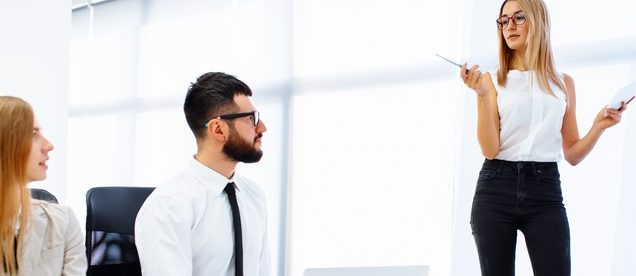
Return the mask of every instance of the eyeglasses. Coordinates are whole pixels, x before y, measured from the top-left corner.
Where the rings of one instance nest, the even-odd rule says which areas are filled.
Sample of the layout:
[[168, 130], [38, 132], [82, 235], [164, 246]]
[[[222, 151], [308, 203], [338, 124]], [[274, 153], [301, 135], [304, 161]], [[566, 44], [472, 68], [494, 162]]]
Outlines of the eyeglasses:
[[506, 28], [509, 24], [511, 20], [516, 25], [521, 25], [525, 23], [526, 18], [524, 13], [521, 10], [516, 12], [510, 17], [506, 16], [508, 15], [504, 15], [497, 19], [496, 21], [498, 29], [502, 30]]
[[[253, 111], [251, 112], [235, 113], [231, 114], [227, 114], [216, 117], [216, 119], [221, 119], [230, 120], [249, 116], [254, 126], [258, 126], [260, 122], [260, 113], [257, 111]], [[209, 126], [209, 122], [207, 122], [204, 126], [207, 128]]]

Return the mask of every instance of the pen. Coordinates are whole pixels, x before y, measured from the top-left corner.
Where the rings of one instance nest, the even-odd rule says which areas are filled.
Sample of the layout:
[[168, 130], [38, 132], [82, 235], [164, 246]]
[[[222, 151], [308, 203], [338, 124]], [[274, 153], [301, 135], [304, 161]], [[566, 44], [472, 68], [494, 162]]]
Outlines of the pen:
[[[434, 54], [439, 57], [452, 64], [461, 68], [463, 66], [451, 60], [440, 55], [436, 53]], [[466, 73], [470, 72], [469, 71], [468, 67], [467, 69], [466, 67]]]

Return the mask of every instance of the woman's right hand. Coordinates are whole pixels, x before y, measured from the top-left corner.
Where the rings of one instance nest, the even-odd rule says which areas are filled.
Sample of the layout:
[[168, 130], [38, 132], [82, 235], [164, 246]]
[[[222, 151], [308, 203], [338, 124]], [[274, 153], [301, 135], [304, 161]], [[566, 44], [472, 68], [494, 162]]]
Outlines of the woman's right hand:
[[465, 84], [470, 88], [474, 90], [478, 96], [482, 96], [486, 95], [489, 89], [488, 83], [482, 74], [478, 69], [480, 65], [474, 65], [467, 71], [467, 63], [464, 63], [461, 68], [460, 72], [460, 76]]

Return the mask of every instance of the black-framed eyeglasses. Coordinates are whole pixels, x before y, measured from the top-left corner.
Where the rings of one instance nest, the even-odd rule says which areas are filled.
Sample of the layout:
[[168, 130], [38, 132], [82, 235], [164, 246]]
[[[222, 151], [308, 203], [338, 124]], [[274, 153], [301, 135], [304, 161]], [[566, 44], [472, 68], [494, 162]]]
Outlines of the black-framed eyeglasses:
[[[258, 126], [258, 125], [260, 121], [260, 113], [257, 111], [253, 111], [251, 112], [235, 113], [222, 115], [215, 118], [216, 119], [221, 119], [230, 120], [245, 117], [250, 117], [250, 119], [254, 125], [254, 126]], [[209, 122], [208, 122], [204, 125], [207, 129]]]
[[509, 24], [511, 20], [515, 25], [521, 25], [525, 23], [526, 19], [524, 12], [520, 10], [516, 12], [510, 17], [506, 15], [499, 17], [496, 21], [498, 29], [502, 30], [506, 28]]

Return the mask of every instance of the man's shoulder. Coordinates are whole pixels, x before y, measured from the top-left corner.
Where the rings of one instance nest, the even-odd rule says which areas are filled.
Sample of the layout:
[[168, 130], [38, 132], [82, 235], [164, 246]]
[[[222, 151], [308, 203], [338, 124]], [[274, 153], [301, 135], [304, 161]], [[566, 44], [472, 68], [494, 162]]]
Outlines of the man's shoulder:
[[202, 188], [201, 182], [193, 175], [188, 173], [187, 169], [158, 185], [157, 186], [151, 195], [158, 196], [159, 195], [171, 197], [185, 197], [196, 196]]
[[198, 200], [198, 198], [205, 194], [202, 190], [200, 182], [193, 176], [188, 174], [186, 170], [162, 183], [156, 186], [152, 193], [148, 196], [141, 209], [151, 208], [149, 206], [165, 205], [177, 208], [179, 206], [188, 206], [192, 202]]
[[235, 181], [239, 183], [239, 188], [243, 191], [260, 200], [264, 202], [265, 200], [265, 193], [261, 186], [254, 181], [249, 178], [239, 174], [235, 176]]
[[262, 189], [258, 183], [251, 179], [243, 175], [239, 174], [238, 174], [234, 177], [235, 181], [242, 183], [240, 184], [246, 187], [246, 188], [255, 190], [259, 192], [262, 192]]

